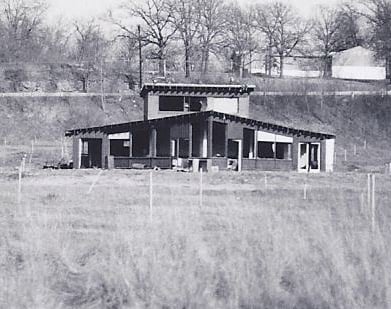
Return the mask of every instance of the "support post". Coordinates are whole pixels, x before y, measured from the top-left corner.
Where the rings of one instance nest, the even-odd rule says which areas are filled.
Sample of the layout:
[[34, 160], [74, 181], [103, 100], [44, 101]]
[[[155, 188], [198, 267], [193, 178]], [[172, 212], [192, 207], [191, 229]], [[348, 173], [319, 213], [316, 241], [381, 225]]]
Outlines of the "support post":
[[189, 151], [188, 149], [189, 153], [188, 155], [190, 159], [191, 157], [192, 159], [192, 149], [193, 133], [193, 127], [192, 123], [189, 123]]
[[133, 157], [133, 135], [132, 131], [129, 131], [129, 157]]
[[208, 125], [207, 134], [207, 156], [208, 158], [212, 158], [213, 154], [213, 118], [209, 116], [207, 124]]
[[157, 142], [157, 130], [156, 128], [152, 128], [150, 132], [150, 146], [149, 153], [150, 157], [156, 157], [156, 153], [157, 145], [156, 140]]
[[201, 167], [200, 172], [200, 184], [199, 191], [200, 189], [199, 194], [199, 205], [201, 209], [203, 205], [203, 170]]
[[153, 215], [153, 171], [150, 172], [149, 183], [149, 210], [150, 220], [152, 223]]
[[225, 158], [228, 158], [228, 124], [225, 124], [225, 137], [224, 146]]
[[373, 234], [375, 232], [376, 214], [375, 196], [375, 180], [376, 178], [374, 174], [372, 176], [372, 207], [371, 211], [372, 215], [372, 230]]
[[367, 177], [367, 206], [370, 207], [371, 203], [371, 174], [368, 174]]

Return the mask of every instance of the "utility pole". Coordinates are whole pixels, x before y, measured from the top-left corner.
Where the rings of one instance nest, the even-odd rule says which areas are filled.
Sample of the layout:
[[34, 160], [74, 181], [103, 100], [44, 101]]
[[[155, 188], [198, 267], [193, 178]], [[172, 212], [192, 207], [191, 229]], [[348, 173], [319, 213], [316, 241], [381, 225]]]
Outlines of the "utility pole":
[[138, 30], [138, 34], [139, 52], [139, 84], [140, 90], [142, 87], [142, 55], [141, 38], [141, 26], [139, 25], [137, 26]]

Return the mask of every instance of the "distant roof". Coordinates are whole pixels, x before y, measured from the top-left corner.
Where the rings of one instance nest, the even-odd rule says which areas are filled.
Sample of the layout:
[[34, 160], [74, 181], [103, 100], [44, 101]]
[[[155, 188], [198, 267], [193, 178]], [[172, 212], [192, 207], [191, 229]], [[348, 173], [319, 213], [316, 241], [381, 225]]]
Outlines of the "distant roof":
[[251, 119], [229, 114], [213, 111], [205, 111], [203, 112], [197, 112], [161, 118], [146, 120], [123, 123], [94, 127], [69, 130], [66, 131], [65, 136], [69, 137], [71, 136], [89, 132], [100, 131], [108, 134], [112, 134], [125, 132], [132, 128], [150, 124], [159, 124], [169, 121], [189, 121], [193, 119], [201, 118], [205, 119], [210, 116], [221, 119], [229, 119], [258, 126], [263, 128], [266, 130], [276, 130], [282, 133], [293, 135], [302, 135], [324, 139], [336, 138], [334, 134], [316, 132], [284, 126], [267, 122]]
[[254, 85], [245, 85], [223, 84], [194, 84], [172, 83], [145, 83], [142, 88], [140, 94], [143, 97], [149, 92], [178, 93], [178, 92], [182, 93], [186, 92], [197, 93], [201, 93], [209, 95], [218, 94], [225, 94], [230, 95], [235, 94], [237, 95], [248, 94], [254, 91], [256, 86]]

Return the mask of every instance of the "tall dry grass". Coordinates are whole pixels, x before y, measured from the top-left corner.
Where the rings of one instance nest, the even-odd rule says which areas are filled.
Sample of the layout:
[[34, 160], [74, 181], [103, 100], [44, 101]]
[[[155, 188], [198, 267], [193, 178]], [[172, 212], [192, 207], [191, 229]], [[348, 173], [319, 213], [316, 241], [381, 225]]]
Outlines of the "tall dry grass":
[[[267, 173], [267, 187], [264, 181], [264, 173], [221, 173], [204, 175], [204, 193], [203, 208], [199, 207], [198, 187], [199, 181], [198, 175], [169, 172], [158, 172], [154, 174], [153, 218], [149, 218], [148, 173], [133, 171], [104, 171], [90, 194], [86, 194], [98, 171], [38, 171], [27, 174], [23, 179], [22, 200], [20, 206], [16, 202], [16, 178], [13, 172], [2, 173], [0, 179], [0, 308], [388, 308], [390, 304], [391, 265], [389, 260], [390, 246], [389, 208], [391, 177], [377, 174], [377, 223], [375, 232], [371, 232], [371, 213], [366, 202], [366, 174], [304, 175], [293, 173]], [[308, 183], [308, 199], [303, 201], [303, 183]]]

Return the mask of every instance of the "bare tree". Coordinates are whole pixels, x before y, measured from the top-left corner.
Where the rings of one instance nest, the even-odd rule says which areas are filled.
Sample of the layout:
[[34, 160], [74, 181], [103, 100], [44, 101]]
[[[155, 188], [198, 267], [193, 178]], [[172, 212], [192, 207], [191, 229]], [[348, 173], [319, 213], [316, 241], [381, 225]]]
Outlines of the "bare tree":
[[227, 20], [225, 17], [227, 8], [222, 0], [199, 0], [198, 2], [200, 14], [200, 21], [198, 38], [200, 43], [201, 55], [201, 70], [203, 74], [206, 74], [208, 71], [210, 53], [214, 53], [218, 52], [224, 40], [224, 33], [227, 22]]
[[3, 13], [1, 17], [2, 26], [2, 43], [4, 56], [8, 57], [8, 60], [15, 60], [36, 58], [41, 52], [43, 47], [40, 43], [43, 34], [42, 30], [43, 16], [47, 9], [47, 5], [44, 1], [36, 0], [2, 0], [0, 3], [0, 9]]
[[197, 1], [187, 0], [174, 0], [170, 2], [170, 9], [173, 13], [173, 19], [174, 29], [178, 30], [180, 37], [184, 45], [185, 65], [185, 76], [190, 78], [190, 71], [191, 62], [190, 60], [192, 56], [194, 47], [194, 40], [198, 32], [200, 25], [200, 13], [199, 4]]
[[[134, 17], [139, 18], [142, 23], [142, 41], [147, 45], [151, 45], [155, 47], [154, 55], [159, 61], [159, 74], [163, 76], [165, 75], [165, 70], [166, 50], [168, 43], [172, 40], [177, 28], [172, 26], [174, 24], [173, 20], [174, 16], [169, 4], [168, 0], [147, 0], [141, 3], [141, 2], [130, 0], [127, 4], [123, 5], [123, 9], [125, 9], [130, 17]], [[113, 23], [119, 27], [124, 33], [130, 37], [139, 37], [134, 28], [130, 27], [119, 21], [112, 19]]]
[[339, 34], [340, 27], [341, 25], [339, 21], [338, 15], [339, 13], [337, 9], [323, 6], [320, 6], [316, 15], [314, 19], [312, 31], [313, 38], [318, 50], [322, 53], [323, 69], [323, 75], [325, 76], [329, 70], [329, 59], [332, 52], [336, 51], [340, 43], [341, 38]]
[[85, 23], [75, 22], [74, 24], [76, 40], [75, 47], [73, 54], [73, 59], [79, 64], [76, 72], [82, 83], [84, 93], [88, 91], [88, 84], [90, 75], [94, 70], [95, 63], [102, 63], [104, 55], [108, 46], [108, 41], [104, 37], [100, 29], [99, 25], [96, 24], [94, 20]]
[[338, 51], [347, 49], [364, 44], [364, 39], [362, 33], [361, 35], [360, 23], [362, 15], [357, 10], [351, 3], [345, 2], [340, 5], [338, 9], [337, 15], [337, 19], [339, 26], [337, 33], [338, 40], [338, 44], [336, 48]]
[[271, 76], [272, 72], [273, 47], [274, 45], [274, 36], [277, 30], [277, 20], [274, 15], [272, 9], [272, 4], [257, 4], [254, 8], [254, 19], [256, 28], [260, 30], [262, 34], [266, 37], [267, 46], [266, 47], [266, 55], [265, 70], [267, 75]]
[[283, 77], [284, 62], [284, 58], [291, 55], [293, 50], [297, 49], [298, 45], [304, 41], [305, 36], [310, 28], [308, 22], [302, 20], [290, 5], [280, 2], [272, 3], [271, 11], [272, 17], [276, 24], [276, 28], [273, 37], [273, 45], [279, 57], [280, 69], [280, 77]]
[[239, 71], [242, 78], [243, 70], [246, 64], [246, 57], [249, 56], [249, 63], [252, 61], [251, 56], [252, 52], [256, 49], [257, 45], [254, 39], [254, 27], [253, 22], [254, 18], [250, 9], [243, 9], [237, 4], [232, 4], [227, 12], [226, 35], [227, 44], [233, 51], [232, 57], [234, 71]]
[[360, 12], [366, 17], [369, 24], [371, 28], [371, 35], [370, 42], [376, 51], [379, 58], [385, 59], [386, 63], [387, 74], [387, 78], [391, 77], [391, 9], [391, 0], [366, 0], [362, 2], [366, 9]]
[[119, 60], [112, 62], [111, 68], [116, 76], [124, 77], [129, 89], [134, 89], [137, 83], [136, 73], [138, 70], [135, 66], [138, 61], [138, 39], [127, 35], [121, 35], [116, 37], [115, 42], [115, 53], [119, 58]]

